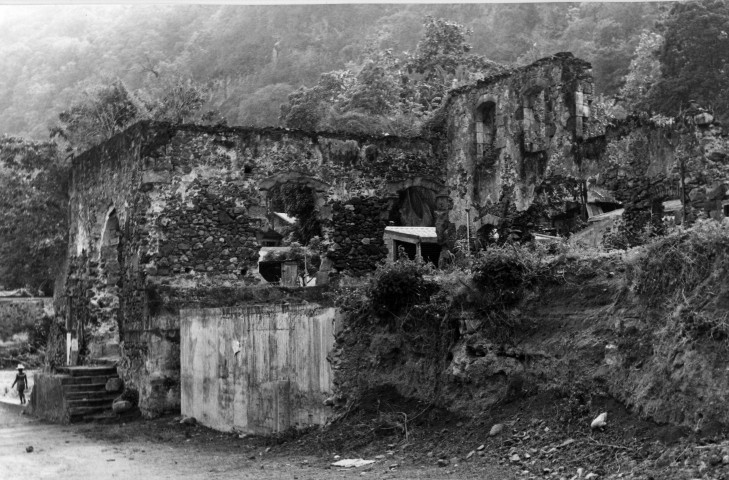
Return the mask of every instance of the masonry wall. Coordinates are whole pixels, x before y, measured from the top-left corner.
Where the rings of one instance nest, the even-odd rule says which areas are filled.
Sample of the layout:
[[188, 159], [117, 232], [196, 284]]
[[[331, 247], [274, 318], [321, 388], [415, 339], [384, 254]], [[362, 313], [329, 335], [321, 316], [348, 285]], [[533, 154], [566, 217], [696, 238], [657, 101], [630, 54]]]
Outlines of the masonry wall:
[[[139, 391], [141, 411], [150, 416], [180, 409], [180, 307], [242, 305], [268, 296], [266, 282], [257, 272], [260, 233], [270, 229], [270, 190], [281, 184], [301, 184], [311, 189], [315, 198], [315, 210], [321, 224], [325, 274], [358, 276], [371, 271], [386, 254], [381, 237], [399, 190], [405, 185], [438, 183], [444, 169], [437, 148], [424, 139], [373, 138], [315, 134], [279, 129], [256, 129], [180, 126], [143, 122], [75, 160], [71, 191], [71, 239], [63, 309], [70, 329], [81, 341], [81, 361], [87, 362], [102, 357], [119, 358], [120, 371], [128, 387]], [[294, 303], [304, 300], [310, 293], [292, 292]]]
[[[590, 174], [582, 165], [581, 145], [594, 133], [595, 127], [590, 111], [593, 89], [590, 64], [567, 54], [557, 54], [526, 67], [485, 79], [472, 86], [467, 86], [451, 92], [446, 104], [442, 130], [447, 148], [447, 185], [452, 203], [445, 224], [438, 229], [441, 239], [465, 238], [468, 209], [473, 232], [485, 225], [497, 226], [510, 222], [531, 207], [542, 193], [542, 186], [549, 183], [564, 185], [586, 178]], [[574, 191], [565, 190], [564, 200], [580, 200], [572, 195]]]

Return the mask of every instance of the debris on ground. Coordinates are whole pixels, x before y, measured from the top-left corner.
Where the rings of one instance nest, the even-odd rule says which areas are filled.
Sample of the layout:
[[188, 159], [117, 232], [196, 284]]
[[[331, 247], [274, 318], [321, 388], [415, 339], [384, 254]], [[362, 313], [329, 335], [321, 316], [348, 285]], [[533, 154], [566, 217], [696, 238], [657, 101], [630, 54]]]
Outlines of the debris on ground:
[[340, 460], [331, 464], [331, 465], [335, 467], [348, 468], [357, 468], [375, 463], [375, 460], [365, 460], [360, 458], [358, 459], [346, 459]]

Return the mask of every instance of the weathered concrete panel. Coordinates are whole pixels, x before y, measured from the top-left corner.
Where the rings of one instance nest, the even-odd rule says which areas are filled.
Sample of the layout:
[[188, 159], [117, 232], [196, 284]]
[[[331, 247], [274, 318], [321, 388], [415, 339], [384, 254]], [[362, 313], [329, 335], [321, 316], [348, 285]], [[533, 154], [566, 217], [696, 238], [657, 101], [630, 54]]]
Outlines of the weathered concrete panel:
[[326, 357], [333, 345], [335, 309], [311, 305], [285, 305], [280, 304], [225, 308], [191, 309], [181, 311], [181, 344], [182, 414], [194, 417], [204, 425], [223, 431], [237, 430], [257, 434], [279, 432], [290, 427], [324, 423], [330, 410], [322, 403], [331, 391], [331, 369]]
[[55, 422], [64, 423], [68, 422], [69, 418], [68, 407], [65, 400], [63, 389], [61, 376], [45, 373], [36, 373], [33, 378], [33, 387], [28, 404], [26, 413], [37, 417], [43, 419]]

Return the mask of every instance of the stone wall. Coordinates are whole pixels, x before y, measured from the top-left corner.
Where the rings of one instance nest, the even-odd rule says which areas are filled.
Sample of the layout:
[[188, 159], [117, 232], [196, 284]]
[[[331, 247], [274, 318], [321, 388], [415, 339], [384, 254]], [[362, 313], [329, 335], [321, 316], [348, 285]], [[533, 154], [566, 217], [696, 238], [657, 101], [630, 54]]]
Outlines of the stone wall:
[[[590, 173], [582, 166], [580, 145], [596, 130], [590, 115], [593, 87], [590, 65], [568, 54], [557, 54], [526, 67], [485, 79], [475, 84], [452, 91], [445, 103], [445, 116], [442, 130], [447, 148], [447, 168], [446, 181], [452, 203], [448, 216], [448, 226], [460, 237], [464, 236], [468, 209], [473, 232], [485, 225], [498, 226], [512, 221], [532, 206], [543, 193], [541, 187], [550, 181], [562, 182], [566, 179], [585, 179]], [[563, 201], [579, 199], [566, 196]]]
[[[432, 143], [422, 139], [347, 137], [285, 130], [176, 126], [144, 122], [74, 160], [71, 199], [71, 235], [63, 312], [68, 317], [68, 327], [80, 341], [80, 361], [120, 356], [120, 371], [128, 386], [140, 391], [140, 407], [145, 414], [154, 415], [179, 409], [179, 305], [193, 299], [200, 305], [217, 306], [234, 298], [239, 305], [249, 302], [240, 290], [260, 291], [265, 282], [257, 268], [262, 233], [271, 229], [272, 199], [268, 193], [278, 185], [300, 184], [312, 193], [325, 255], [329, 255], [328, 272], [357, 276], [373, 270], [377, 261], [384, 257], [381, 239], [394, 194], [415, 178], [441, 178], [444, 164]], [[307, 298], [309, 293], [293, 292], [294, 297]], [[220, 291], [227, 291], [233, 295], [222, 299]]]
[[[566, 54], [560, 54], [451, 92], [426, 138], [366, 137], [265, 128], [210, 127], [143, 122], [75, 159], [71, 187], [71, 228], [64, 308], [69, 327], [81, 341], [81, 361], [121, 355], [120, 371], [127, 385], [139, 391], [142, 412], [151, 415], [179, 409], [180, 304], [203, 306], [244, 305], [271, 290], [256, 268], [263, 240], [274, 226], [272, 215], [281, 185], [294, 186], [309, 196], [313, 218], [320, 226], [322, 265], [317, 281], [368, 274], [387, 253], [381, 238], [388, 223], [437, 227], [440, 237], [451, 246], [465, 235], [469, 208], [473, 233], [483, 226], [509, 224], [525, 213], [540, 222], [533, 205], [561, 205], [573, 200], [596, 161], [588, 146], [595, 130], [590, 114], [592, 87], [589, 64]], [[303, 291], [290, 291], [282, 295], [303, 300]]]

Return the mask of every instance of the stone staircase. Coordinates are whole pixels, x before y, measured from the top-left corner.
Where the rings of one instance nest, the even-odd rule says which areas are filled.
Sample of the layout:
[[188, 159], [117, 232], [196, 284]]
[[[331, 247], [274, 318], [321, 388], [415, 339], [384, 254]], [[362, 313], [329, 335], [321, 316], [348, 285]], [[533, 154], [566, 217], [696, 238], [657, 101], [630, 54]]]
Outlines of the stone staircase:
[[106, 388], [107, 381], [112, 378], [118, 378], [116, 367], [112, 366], [91, 366], [57, 367], [56, 371], [60, 376], [63, 394], [68, 414], [68, 421], [72, 423], [86, 421], [97, 421], [113, 417], [112, 406], [113, 400], [120, 395], [122, 391], [108, 392]]

